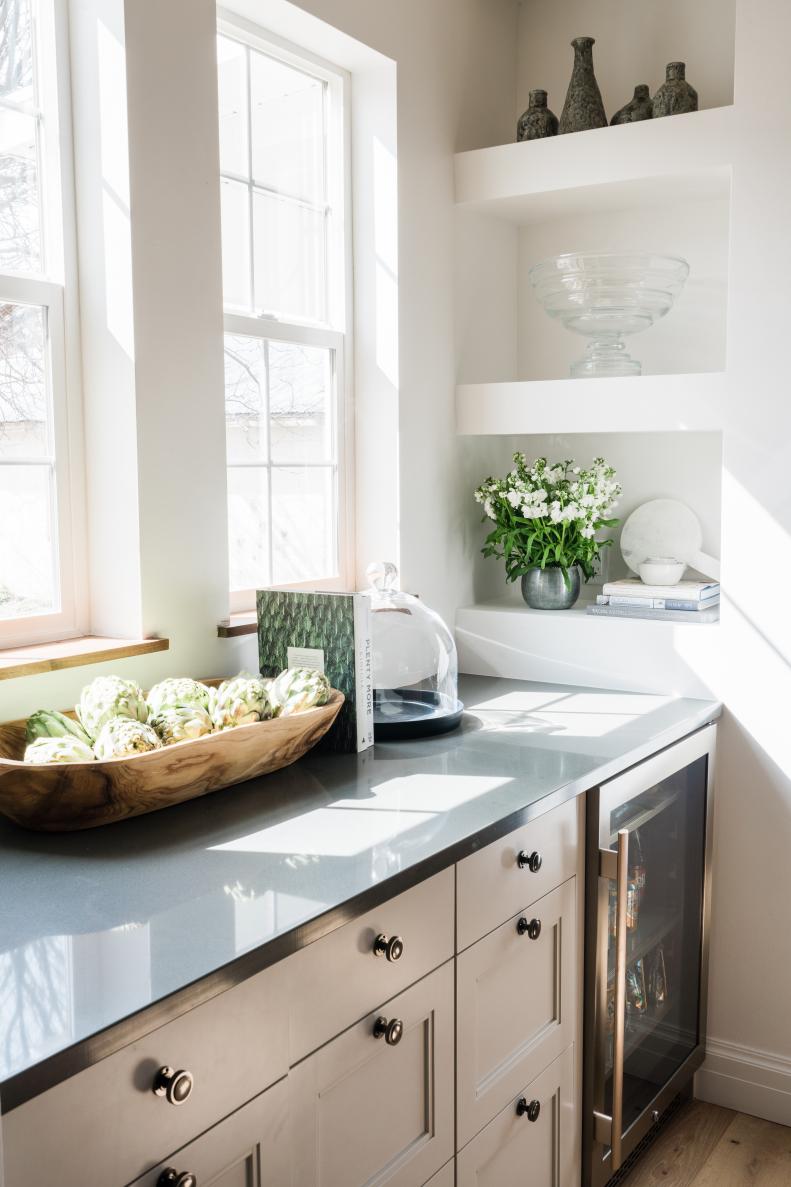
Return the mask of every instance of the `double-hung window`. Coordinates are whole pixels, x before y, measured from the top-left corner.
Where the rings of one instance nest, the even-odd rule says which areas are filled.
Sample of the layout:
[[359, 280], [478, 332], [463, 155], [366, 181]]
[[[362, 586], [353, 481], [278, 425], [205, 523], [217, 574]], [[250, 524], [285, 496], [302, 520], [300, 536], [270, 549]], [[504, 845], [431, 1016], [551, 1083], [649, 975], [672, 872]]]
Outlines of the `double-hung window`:
[[64, 188], [61, 183], [61, 146], [66, 140], [59, 120], [58, 90], [64, 87], [64, 73], [58, 70], [64, 39], [59, 34], [66, 17], [57, 0], [0, 0], [0, 647], [74, 633], [78, 620], [68, 466], [69, 454], [64, 333]]
[[223, 277], [225, 317], [225, 386], [231, 610], [251, 609], [256, 588], [273, 585], [341, 587], [349, 580], [350, 532], [348, 358], [349, 255], [347, 178], [346, 79], [343, 73], [307, 54], [269, 39], [249, 26], [221, 22], [218, 40]]

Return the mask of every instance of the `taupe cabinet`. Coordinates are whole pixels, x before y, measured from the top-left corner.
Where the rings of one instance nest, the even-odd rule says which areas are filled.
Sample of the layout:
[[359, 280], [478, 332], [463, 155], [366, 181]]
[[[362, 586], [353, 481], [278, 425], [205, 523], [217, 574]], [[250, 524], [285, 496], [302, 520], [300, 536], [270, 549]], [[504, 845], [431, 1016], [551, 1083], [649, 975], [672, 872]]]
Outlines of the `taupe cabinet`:
[[[346, 924], [324, 938], [19, 1107], [4, 1117], [5, 1187], [38, 1187], [46, 1181], [69, 1187], [383, 1187], [574, 1187], [579, 1181], [580, 985], [583, 796], [505, 836]], [[169, 1082], [159, 1096], [152, 1091], [161, 1068], [188, 1069], [192, 1084]], [[187, 1097], [177, 1106], [168, 1100], [168, 1091]]]

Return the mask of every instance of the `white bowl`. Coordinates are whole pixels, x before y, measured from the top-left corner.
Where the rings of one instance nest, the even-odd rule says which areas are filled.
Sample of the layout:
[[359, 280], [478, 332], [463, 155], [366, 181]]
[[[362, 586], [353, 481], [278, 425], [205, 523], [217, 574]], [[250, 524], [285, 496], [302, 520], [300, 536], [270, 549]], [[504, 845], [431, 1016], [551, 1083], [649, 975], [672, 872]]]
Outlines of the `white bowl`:
[[648, 558], [639, 565], [639, 574], [642, 582], [648, 585], [660, 585], [669, 586], [676, 585], [683, 578], [687, 565], [672, 558], [660, 557], [662, 558]]

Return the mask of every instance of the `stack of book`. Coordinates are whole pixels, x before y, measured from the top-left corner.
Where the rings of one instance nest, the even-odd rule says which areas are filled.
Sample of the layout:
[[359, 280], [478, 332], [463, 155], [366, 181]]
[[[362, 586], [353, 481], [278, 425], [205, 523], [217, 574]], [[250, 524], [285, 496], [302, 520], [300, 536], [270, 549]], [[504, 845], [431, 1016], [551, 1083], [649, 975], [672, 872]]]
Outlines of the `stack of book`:
[[673, 586], [658, 586], [648, 585], [636, 578], [606, 583], [595, 603], [586, 609], [589, 614], [610, 617], [649, 619], [683, 622], [708, 623], [719, 621], [720, 586], [718, 582], [706, 581], [683, 581]]

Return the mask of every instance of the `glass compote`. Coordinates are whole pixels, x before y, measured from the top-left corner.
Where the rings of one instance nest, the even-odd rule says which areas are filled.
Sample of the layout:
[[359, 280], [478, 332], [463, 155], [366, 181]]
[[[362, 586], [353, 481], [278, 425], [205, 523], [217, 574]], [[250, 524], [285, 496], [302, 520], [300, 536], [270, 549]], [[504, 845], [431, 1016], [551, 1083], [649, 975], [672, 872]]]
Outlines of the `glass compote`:
[[559, 321], [568, 329], [591, 339], [584, 357], [571, 365], [571, 377], [641, 375], [641, 364], [627, 354], [624, 336], [644, 330], [668, 313], [684, 285], [689, 273], [689, 264], [681, 258], [639, 253], [566, 253], [538, 263], [530, 269], [529, 276], [539, 301], [549, 316]]

